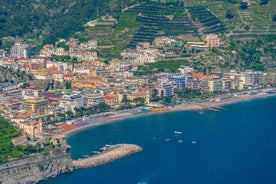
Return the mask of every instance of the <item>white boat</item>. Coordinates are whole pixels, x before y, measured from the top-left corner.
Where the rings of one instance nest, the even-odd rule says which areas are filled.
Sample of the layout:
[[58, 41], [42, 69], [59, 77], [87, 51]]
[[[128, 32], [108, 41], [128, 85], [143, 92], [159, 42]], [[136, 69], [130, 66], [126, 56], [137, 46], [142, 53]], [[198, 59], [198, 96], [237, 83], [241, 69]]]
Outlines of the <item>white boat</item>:
[[194, 141], [192, 141], [192, 144], [196, 144], [197, 143], [194, 139]]
[[184, 141], [182, 140], [177, 141], [180, 143], [181, 143]]
[[164, 140], [166, 141], [170, 141], [172, 140], [168, 138], [166, 139]]
[[173, 133], [175, 134], [182, 135], [182, 132], [180, 131], [174, 131]]
[[96, 154], [100, 153], [100, 151], [93, 151], [94, 154]]

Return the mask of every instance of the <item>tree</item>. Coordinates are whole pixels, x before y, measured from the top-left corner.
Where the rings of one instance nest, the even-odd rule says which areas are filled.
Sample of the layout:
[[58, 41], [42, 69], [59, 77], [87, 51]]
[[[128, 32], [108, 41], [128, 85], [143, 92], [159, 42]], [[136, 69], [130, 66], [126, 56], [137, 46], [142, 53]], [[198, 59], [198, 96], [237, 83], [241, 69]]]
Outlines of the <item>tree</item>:
[[69, 46], [64, 42], [59, 42], [57, 45], [58, 48], [62, 48], [66, 51], [69, 51]]
[[239, 2], [236, 0], [226, 0], [230, 3], [233, 4], [237, 4]]
[[248, 3], [246, 2], [242, 2], [240, 3], [240, 7], [242, 10], [246, 10], [248, 7]]
[[229, 19], [235, 18], [234, 17], [234, 15], [232, 11], [230, 10], [229, 9], [226, 13], [226, 16], [225, 17]]
[[269, 0], [261, 0], [260, 5], [264, 5], [268, 4]]
[[66, 89], [71, 89], [72, 87], [70, 82], [66, 81], [65, 85]]
[[245, 30], [249, 30], [250, 28], [247, 24], [244, 28]]
[[272, 17], [272, 21], [276, 22], [276, 15], [275, 13]]
[[126, 107], [129, 107], [130, 102], [133, 102], [129, 99], [125, 98], [123, 100], [122, 98], [122, 103], [124, 103]]
[[140, 97], [136, 98], [135, 99], [134, 97], [133, 102], [141, 104], [144, 104], [145, 99]]

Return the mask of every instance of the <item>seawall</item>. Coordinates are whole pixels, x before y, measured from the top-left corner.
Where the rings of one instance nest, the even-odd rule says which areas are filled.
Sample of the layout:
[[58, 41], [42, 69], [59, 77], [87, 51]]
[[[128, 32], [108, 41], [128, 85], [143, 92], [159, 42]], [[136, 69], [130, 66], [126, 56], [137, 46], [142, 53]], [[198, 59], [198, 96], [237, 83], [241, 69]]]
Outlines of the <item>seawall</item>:
[[0, 183], [7, 184], [22, 184], [29, 183], [27, 184], [38, 183], [39, 180], [44, 180], [49, 178], [54, 177], [62, 173], [69, 172], [73, 172], [73, 166], [71, 156], [69, 153], [63, 152], [51, 152], [53, 153], [48, 153], [36, 155], [29, 158], [24, 159], [16, 161], [10, 162], [9, 163], [0, 165]]
[[113, 145], [108, 148], [108, 150], [102, 153], [100, 153], [90, 157], [76, 160], [73, 160], [73, 164], [74, 168], [82, 168], [91, 167], [103, 164], [108, 163], [126, 156], [140, 151], [143, 149], [140, 146], [132, 144], [116, 144], [118, 145]]

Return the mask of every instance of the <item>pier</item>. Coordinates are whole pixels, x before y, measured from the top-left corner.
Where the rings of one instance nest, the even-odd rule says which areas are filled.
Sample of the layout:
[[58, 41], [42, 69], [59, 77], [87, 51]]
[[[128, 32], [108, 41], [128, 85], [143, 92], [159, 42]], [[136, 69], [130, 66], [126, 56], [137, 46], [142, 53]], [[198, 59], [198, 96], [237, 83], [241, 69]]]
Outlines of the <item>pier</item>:
[[132, 144], [118, 144], [110, 146], [108, 150], [103, 152], [86, 158], [75, 160], [73, 160], [73, 164], [74, 168], [83, 168], [92, 167], [100, 165], [111, 162], [113, 161], [129, 155], [138, 152], [139, 152], [143, 149], [140, 146]]

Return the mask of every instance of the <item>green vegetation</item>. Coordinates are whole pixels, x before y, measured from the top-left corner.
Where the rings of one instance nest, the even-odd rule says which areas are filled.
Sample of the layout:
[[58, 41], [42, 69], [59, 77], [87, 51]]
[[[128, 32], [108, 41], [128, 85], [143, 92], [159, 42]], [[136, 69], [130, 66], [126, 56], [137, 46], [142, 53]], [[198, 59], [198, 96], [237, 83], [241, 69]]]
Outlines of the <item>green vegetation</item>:
[[24, 82], [28, 83], [28, 81], [33, 80], [33, 76], [31, 74], [27, 74], [25, 71], [21, 72], [13, 69], [0, 66], [0, 83], [8, 82], [13, 83]]
[[120, 56], [121, 51], [125, 48], [130, 41], [133, 36], [138, 30], [141, 26], [141, 24], [135, 20], [137, 15], [136, 13], [127, 12], [123, 12], [118, 15], [118, 24], [116, 24], [112, 33], [112, 34], [102, 37], [97, 37], [98, 40], [99, 38], [100, 45], [110, 45], [110, 48], [104, 49], [99, 49], [99, 55], [102, 57], [111, 59], [112, 58], [119, 58]]
[[175, 94], [176, 94], [178, 98], [189, 100], [196, 98], [201, 97], [202, 94], [200, 90], [184, 89], [175, 89]]
[[155, 73], [162, 72], [176, 72], [180, 66], [188, 62], [186, 61], [188, 60], [170, 60], [166, 61], [161, 61], [153, 63], [146, 63], [145, 65], [141, 66], [139, 66], [137, 72], [136, 70], [136, 75], [142, 75]]
[[269, 0], [261, 0], [260, 5], [265, 5], [269, 3]]
[[240, 36], [235, 35], [230, 38], [230, 44], [222, 49], [218, 48], [217, 49], [213, 49], [211, 53], [203, 57], [198, 63], [194, 63], [194, 67], [198, 70], [207, 73], [212, 71], [212, 69], [221, 68], [225, 70], [234, 69], [241, 71], [248, 69], [267, 72], [271, 71], [275, 71], [276, 67], [276, 51], [274, 46], [276, 43], [276, 35], [257, 35], [259, 36], [249, 34], [247, 35], [238, 35]]
[[72, 87], [71, 83], [68, 81], [66, 81], [65, 84], [65, 88], [67, 89], [71, 89]]
[[34, 153], [41, 152], [42, 150], [40, 147], [40, 145], [33, 146], [29, 145], [23, 146], [22, 145], [14, 146], [12, 142], [11, 143], [11, 139], [20, 135], [20, 131], [19, 131], [16, 129], [8, 122], [1, 117], [0, 118], [0, 164], [4, 163], [9, 161], [9, 159], [16, 158], [21, 158], [25, 155], [28, 155]]
[[143, 4], [128, 10], [130, 12], [135, 12], [138, 14], [137, 19], [142, 25], [142, 26], [133, 37], [131, 42], [129, 43], [128, 47], [133, 48], [135, 47], [137, 43], [142, 42], [148, 42], [152, 43], [156, 36], [160, 36], [163, 34], [170, 36], [177, 36], [182, 34], [193, 33], [197, 33], [197, 28], [192, 22], [188, 16], [188, 14], [184, 12], [181, 6], [176, 3], [170, 2], [166, 4], [156, 3]]
[[44, 116], [44, 121], [49, 121], [53, 123], [59, 122], [67, 120], [71, 120], [78, 117], [82, 117], [82, 116], [86, 115], [86, 116], [94, 114], [108, 111], [110, 108], [111, 107], [104, 103], [100, 103], [100, 104], [94, 106], [88, 107], [75, 108], [75, 113], [74, 113], [71, 111], [67, 111], [63, 113], [60, 113], [56, 115], [49, 115], [45, 117]]
[[54, 43], [59, 38], [67, 38], [77, 31], [83, 31], [83, 24], [90, 20], [106, 14], [116, 15], [119, 12], [124, 8], [132, 4], [137, 3], [137, 0], [84, 0], [80, 1], [68, 0], [64, 1], [58, 0], [50, 0], [44, 1], [30, 0], [18, 1], [2, 0], [0, 3], [1, 10], [0, 15], [0, 38], [10, 36], [19, 36], [24, 38], [35, 44], [50, 43]]
[[216, 15], [209, 11], [206, 7], [202, 6], [191, 6], [193, 7], [189, 7], [188, 9], [191, 15], [193, 20], [198, 22], [201, 23], [203, 28], [204, 28], [203, 32], [206, 34], [213, 33], [224, 33], [227, 29], [222, 21], [216, 17]]
[[[201, 5], [208, 6], [208, 9], [217, 16], [220, 20], [224, 22], [227, 28], [233, 32], [236, 33], [247, 32], [245, 33], [253, 32], [251, 33], [258, 32], [262, 33], [265, 32], [276, 32], [276, 22], [273, 22], [272, 19], [273, 14], [275, 14], [276, 5], [276, 1], [268, 1], [268, 4], [264, 5], [260, 4], [261, 0], [250, 0], [250, 4], [247, 9], [243, 10], [237, 3], [242, 2], [234, 0], [232, 4], [230, 0], [225, 1], [220, 1], [201, 3]], [[228, 10], [231, 10], [234, 14], [234, 18], [230, 19], [225, 16]], [[244, 28], [247, 24], [250, 28], [249, 30], [245, 30]]]
[[72, 58], [69, 56], [65, 55], [63, 56], [53, 55], [53, 57], [55, 61], [59, 61], [73, 63], [79, 63], [81, 62], [76, 59], [78, 58]]
[[248, 3], [246, 2], [242, 2], [240, 3], [240, 7], [242, 10], [246, 10], [248, 7]]
[[69, 51], [69, 46], [64, 42], [59, 42], [57, 45], [58, 48], [62, 48], [66, 51]]
[[234, 15], [233, 11], [229, 10], [227, 10], [226, 14], [226, 18], [231, 19], [235, 18], [234, 17]]
[[276, 22], [276, 15], [275, 13], [272, 17], [272, 21]]

